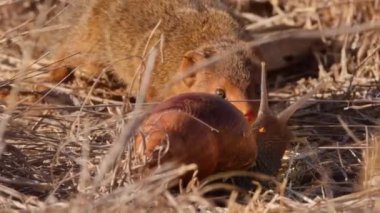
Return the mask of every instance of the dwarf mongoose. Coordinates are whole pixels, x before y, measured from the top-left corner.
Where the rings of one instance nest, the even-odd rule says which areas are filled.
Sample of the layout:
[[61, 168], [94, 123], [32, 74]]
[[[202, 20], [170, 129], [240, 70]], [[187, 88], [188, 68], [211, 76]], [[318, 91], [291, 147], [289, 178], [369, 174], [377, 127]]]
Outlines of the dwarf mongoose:
[[[147, 96], [147, 100], [162, 99], [185, 92], [204, 92], [218, 95], [230, 101], [252, 121], [257, 111], [258, 103], [249, 103], [244, 100], [257, 98], [260, 75], [259, 66], [261, 59], [260, 53], [253, 49], [248, 48], [243, 38], [242, 27], [233, 19], [231, 15], [212, 1], [187, 0], [97, 0], [83, 16], [73, 29], [56, 53], [55, 59], [65, 59], [53, 68], [51, 74], [51, 80], [60, 81], [71, 68], [79, 67], [82, 75], [89, 76], [96, 76], [105, 68], [112, 68], [119, 78], [127, 83], [134, 95], [138, 89], [138, 76], [144, 69], [147, 56], [152, 47], [156, 47], [159, 51], [159, 55], [156, 59], [150, 87]], [[164, 94], [161, 95], [163, 86], [179, 73], [185, 73], [192, 67], [203, 63], [214, 56], [219, 56], [223, 58], [204, 67], [196, 73], [189, 76], [176, 84]], [[222, 57], [222, 55], [227, 53], [231, 50], [236, 50], [232, 54]]]

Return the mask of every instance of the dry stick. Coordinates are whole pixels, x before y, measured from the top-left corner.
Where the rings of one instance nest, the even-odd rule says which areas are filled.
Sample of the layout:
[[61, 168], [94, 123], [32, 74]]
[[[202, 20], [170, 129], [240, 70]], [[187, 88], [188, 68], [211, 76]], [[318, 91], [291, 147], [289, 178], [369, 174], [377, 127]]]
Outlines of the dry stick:
[[10, 0], [6, 1], [0, 2], [0, 7], [2, 7], [8, 5], [16, 4], [18, 2], [15, 0], [11, 1], [13, 0]]
[[[161, 18], [151, 32], [146, 43], [143, 51], [142, 58], [145, 58], [147, 50], [155, 32], [156, 32], [161, 23]], [[142, 59], [142, 61], [135, 71], [135, 73], [129, 86], [128, 90], [128, 94], [132, 94], [133, 87], [136, 80], [138, 76], [138, 75], [141, 71], [141, 69], [144, 65], [144, 61]], [[153, 47], [155, 46], [154, 44]], [[141, 79], [141, 74], [140, 77]]]
[[12, 197], [17, 199], [21, 201], [21, 202], [25, 202], [26, 198], [27, 197], [23, 194], [19, 192], [12, 188], [10, 188], [1, 184], [0, 185], [0, 190], [1, 194], [4, 194], [1, 196], [8, 197]]
[[261, 20], [255, 23], [250, 24], [245, 27], [246, 30], [250, 30], [253, 31], [259, 29], [260, 27], [267, 26], [270, 24], [276, 23], [276, 21], [281, 20], [287, 17], [293, 17], [298, 14], [296, 13], [298, 12], [292, 12], [288, 14], [279, 14], [275, 16], [270, 17], [265, 19], [261, 19]]
[[353, 82], [354, 78], [356, 75], [359, 69], [371, 58], [379, 51], [380, 47], [380, 45], [376, 47], [361, 63], [354, 68], [353, 74], [351, 78], [350, 79], [349, 85], [346, 91], [347, 95], [350, 90], [351, 92], [352, 85], [353, 87]]
[[254, 47], [263, 44], [288, 38], [310, 38], [331, 37], [336, 36], [344, 34], [351, 34], [380, 29], [380, 21], [374, 21], [376, 22], [360, 24], [352, 26], [343, 26], [335, 28], [331, 28], [322, 30], [311, 30], [297, 29], [277, 32], [273, 32], [265, 34], [263, 34], [263, 37], [258, 39], [255, 41], [249, 42], [249, 46]]
[[[330, 201], [337, 203], [343, 202], [347, 202], [356, 200], [357, 201], [364, 197], [364, 196], [368, 196], [368, 194], [375, 194], [380, 193], [380, 187], [376, 187], [366, 190], [355, 193], [353, 193], [346, 195], [335, 198], [330, 199]], [[318, 205], [324, 204], [322, 201], [322, 203], [318, 202]], [[321, 207], [320, 205], [319, 207]]]
[[[80, 172], [80, 176], [78, 184], [78, 190], [85, 190], [86, 186], [86, 183], [89, 183], [90, 173], [89, 175], [89, 170], [87, 164], [90, 152], [90, 146], [88, 140], [90, 139], [87, 139], [82, 142], [82, 157], [80, 160], [81, 169]], [[104, 68], [100, 74], [97, 77], [92, 85], [79, 110], [79, 112], [82, 112], [84, 108], [83, 108], [91, 95], [96, 86], [107, 69], [108, 68]], [[73, 123], [72, 128], [74, 128], [74, 126], [78, 126], [77, 131], [77, 135], [79, 135], [80, 113], [78, 113], [76, 118], [74, 122]]]
[[[24, 73], [23, 80], [25, 80], [39, 75], [41, 74], [34, 74], [33, 76], [29, 76], [27, 75], [34, 73], [32, 72], [38, 71], [41, 69], [41, 65], [37, 64], [37, 63], [50, 53], [48, 53], [48, 52], [44, 54], [37, 59], [33, 61], [30, 65], [27, 66], [27, 69], [32, 69], [30, 68], [38, 69], [36, 70], [27, 71]], [[6, 55], [1, 54], [0, 57], [1, 57], [0, 59], [15, 60], [11, 62], [11, 63], [16, 66], [19, 64], [20, 59]], [[7, 80], [8, 83], [6, 84], [0, 84], [0, 87], [7, 85], [13, 82], [14, 79], [21, 77], [22, 76], [17, 76], [21, 73], [17, 73], [8, 79]], [[10, 70], [12, 69], [7, 69]]]
[[[125, 147], [129, 140], [133, 135], [135, 130], [141, 122], [145, 113], [142, 113], [142, 115], [136, 115], [136, 117], [127, 122], [124, 127], [122, 131], [118, 140], [113, 145], [110, 149], [100, 165], [99, 171], [94, 180], [94, 186], [93, 190], [101, 184], [101, 181], [106, 173], [107, 173], [112, 166], [116, 160], [124, 150]], [[131, 112], [137, 112], [141, 111], [144, 98], [148, 89], [151, 75], [154, 65], [157, 54], [157, 50], [153, 49], [149, 55], [147, 63], [147, 67], [144, 73], [140, 91], [141, 91], [137, 97], [136, 102], [135, 109]]]
[[[37, 101], [40, 101], [51, 93], [51, 92], [56, 91], [66, 94], [77, 95], [75, 96], [82, 98], [86, 98], [81, 94], [83, 93], [76, 94], [75, 90], [63, 87], [59, 87], [59, 85], [57, 84], [44, 83], [43, 85], [47, 87], [52, 88], [47, 92], [46, 92], [42, 98]], [[103, 102], [108, 102], [108, 104], [90, 105], [83, 106], [83, 108], [88, 108], [103, 107], [108, 105], [112, 106], [117, 107], [123, 106], [123, 103], [119, 101], [109, 100], [111, 99], [106, 99], [94, 96], [90, 96], [89, 99], [95, 101], [105, 103]], [[57, 106], [51, 107], [47, 106], [47, 107], [43, 106], [41, 107], [37, 105], [35, 105], [36, 102], [29, 106], [28, 110], [38, 110], [42, 108], [49, 109], [68, 109], [72, 108], [73, 109], [77, 109], [81, 107], [79, 106]], [[18, 109], [24, 109], [27, 107], [25, 106], [23, 107], [19, 107]]]
[[202, 188], [199, 193], [201, 196], [205, 196], [208, 192], [210, 192], [223, 189], [224, 190], [232, 192], [232, 191], [245, 192], [246, 192], [246, 190], [241, 188], [237, 186], [232, 184], [222, 183], [212, 183], [214, 184], [210, 184]]
[[62, 30], [70, 28], [70, 25], [56, 24], [58, 25], [47, 26], [49, 27], [44, 27], [37, 29], [30, 30], [19, 34], [20, 35], [15, 36], [15, 38], [30, 34], [44, 33], [58, 30]]
[[[59, 85], [72, 75], [77, 69], [78, 68], [75, 68], [59, 82], [55, 84], [45, 83], [41, 84], [44, 86], [51, 88], [48, 92], [47, 92], [39, 99], [31, 105], [29, 109], [27, 110], [31, 110], [33, 106], [41, 101], [46, 97], [52, 92], [55, 90], [55, 91], [59, 91], [66, 94], [73, 94], [74, 89], [70, 89], [59, 87]], [[114, 61], [108, 66], [104, 68], [101, 75], [109, 68], [113, 65], [120, 62], [124, 60], [128, 60], [135, 57], [136, 56], [129, 56], [124, 58], [118, 59]], [[104, 99], [97, 97], [85, 95], [87, 96], [83, 97], [87, 100], [88, 99], [100, 102], [105, 102], [105, 99]], [[108, 103], [114, 104], [116, 106], [114, 107], [123, 106], [123, 103], [117, 101], [106, 99]], [[79, 52], [72, 55], [59, 60], [44, 67], [47, 67], [64, 60], [77, 54], [79, 54]], [[91, 88], [92, 92], [95, 88], [95, 84], [93, 84]], [[98, 76], [96, 80], [96, 82], [100, 82], [100, 77]], [[82, 104], [81, 108], [90, 107]]]
[[256, 188], [251, 198], [251, 201], [249, 202], [254, 202], [259, 200], [260, 195], [262, 194], [263, 188], [262, 184], [259, 181], [253, 180], [250, 182], [256, 186]]
[[[6, 100], [8, 105], [8, 107], [3, 114], [3, 118], [0, 123], [0, 160], [6, 145], [4, 140], [4, 136], [8, 122], [17, 105], [17, 98], [20, 88], [16, 85], [19, 85], [20, 81], [20, 79], [15, 79], [14, 83], [16, 86], [10, 93]], [[23, 46], [25, 47], [20, 49], [22, 49], [22, 57], [20, 71], [18, 71], [22, 74], [26, 72], [27, 65], [29, 61], [31, 61], [32, 56], [32, 52], [29, 46]]]
[[29, 19], [27, 20], [15, 27], [6, 31], [0, 39], [1, 39], [0, 42], [1, 43], [5, 42], [7, 40], [6, 36], [11, 33], [18, 30], [19, 29], [25, 26], [34, 20], [33, 19], [32, 17], [31, 19]]
[[368, 108], [380, 106], [380, 104], [376, 104], [372, 103], [371, 104], [367, 104], [360, 106], [352, 106], [344, 107], [344, 110], [353, 109], [360, 110]]
[[[72, 57], [80, 53], [81, 52], [78, 52], [71, 55], [56, 61], [47, 65], [38, 67], [38, 71], [53, 65], [61, 62], [68, 58]], [[18, 77], [19, 79], [19, 73], [17, 73], [11, 77], [6, 83], [2, 84], [0, 84], [0, 87], [7, 85], [14, 82]], [[53, 88], [56, 87], [72, 74], [76, 70], [72, 70], [66, 77], [56, 84]], [[41, 57], [35, 61], [27, 66], [26, 69], [33, 68], [34, 64], [35, 66], [37, 61], [38, 63], [38, 60], [42, 59]], [[52, 91], [50, 89], [50, 91], [45, 94], [45, 95], [35, 102], [35, 104], [39, 102]], [[26, 71], [22, 75], [22, 76], [26, 76], [31, 73], [33, 72], [31, 71], [32, 72]], [[41, 74], [35, 74], [37, 75], [30, 76], [26, 78], [21, 79], [24, 80], [26, 80], [25, 79], [34, 77]], [[16, 60], [18, 60], [17, 58]]]
[[270, 211], [271, 210], [270, 207], [278, 200], [279, 196], [278, 194], [275, 194], [271, 200], [269, 201], [265, 207], [265, 211], [264, 209], [263, 213], [266, 213]]
[[245, 171], [241, 170], [243, 171], [234, 171], [222, 172], [212, 175], [209, 176], [200, 182], [199, 188], [205, 187], [206, 185], [215, 181], [236, 176], [242, 176], [255, 178], [256, 180], [265, 181], [270, 181], [276, 184], [277, 185], [281, 184], [277, 181], [271, 176], [266, 175], [261, 173], [249, 171]]
[[16, 178], [9, 179], [0, 175], [0, 183], [11, 184], [20, 187], [34, 187], [32, 188], [36, 191], [44, 192], [43, 191], [51, 190], [52, 189], [52, 185], [48, 183], [41, 183], [36, 181], [30, 180], [21, 179], [19, 180]]
[[[341, 50], [341, 55], [340, 60], [341, 70], [340, 74], [336, 73], [336, 79], [338, 79], [342, 81], [347, 75], [348, 77], [348, 69], [347, 60], [348, 62], [347, 55], [347, 48], [349, 35], [347, 34], [346, 33], [343, 37], [343, 44]], [[353, 5], [350, 1], [348, 10], [345, 11], [346, 13], [345, 21], [347, 25], [351, 25], [351, 21], [353, 16]]]
[[[53, 65], [61, 62], [65, 60], [75, 56], [81, 54], [81, 52], [76, 52], [72, 54], [60, 59], [53, 62], [47, 64], [39, 65], [38, 70], [39, 71], [40, 71]], [[31, 64], [34, 65], [34, 64], [35, 63]]]
[[349, 129], [347, 124], [343, 120], [341, 117], [342, 116], [337, 116], [337, 118], [343, 128], [346, 132], [355, 142], [355, 143], [360, 144], [361, 142], [362, 141], [358, 139], [353, 132]]
[[[166, 190], [166, 185], [173, 180], [182, 175], [190, 171], [194, 171], [196, 168], [196, 164], [192, 164], [188, 165], [184, 165], [158, 174], [154, 174], [134, 184], [130, 184], [119, 188], [115, 190], [109, 194], [98, 199], [93, 203], [94, 208], [100, 206], [105, 203], [109, 202], [117, 198], [118, 202], [126, 203], [131, 201], [141, 196], [141, 194], [147, 191], [150, 193], [154, 190], [159, 190], [163, 191]], [[138, 190], [143, 188], [144, 186], [144, 190]], [[148, 194], [151, 196], [153, 194]]]
[[[182, 113], [186, 115], [187, 116], [188, 116], [201, 124], [210, 129], [210, 131], [214, 132], [219, 133], [220, 131], [209, 124], [198, 118], [192, 114], [187, 112], [182, 111]], [[168, 113], [170, 114], [173, 111], [169, 110], [165, 112], [160, 115], [163, 116]]]
[[56, 181], [52, 184], [56, 184], [55, 185], [54, 189], [49, 192], [49, 196], [53, 196], [57, 193], [56, 192], [63, 183], [64, 185], [64, 183], [69, 181], [73, 182], [80, 176], [77, 174], [70, 174], [75, 172], [71, 169], [70, 170], [66, 172], [65, 176], [61, 178], [57, 181]]
[[76, 67], [75, 69], [71, 70], [72, 71], [61, 80], [56, 84], [55, 83], [54, 87], [47, 92], [41, 97], [30, 106], [33, 106], [35, 104], [39, 103], [52, 92], [53, 92], [55, 88], [56, 88], [63, 82], [71, 76], [77, 69]]
[[[90, 97], [90, 99], [96, 101], [100, 102], [104, 102], [107, 100], [108, 104], [99, 104], [79, 106], [56, 106], [34, 105], [29, 105], [25, 104], [25, 105], [16, 107], [17, 110], [53, 110], [51, 109], [60, 110], [77, 110], [81, 108], [85, 109], [86, 108], [94, 108], [115, 107], [119, 107], [123, 106], [123, 102], [99, 98], [95, 97]], [[346, 102], [353, 103], [366, 103], [371, 102], [371, 104], [360, 106], [355, 106], [345, 107], [344, 110], [353, 109], [360, 109], [369, 107], [380, 106], [380, 100], [353, 100], [349, 101], [345, 100], [326, 100], [310, 99], [305, 102], [318, 103], [348, 103]], [[56, 90], [67, 94], [74, 94], [73, 90], [70, 89], [57, 87]], [[270, 99], [269, 102], [280, 102], [297, 101], [295, 100], [288, 100]], [[146, 106], [152, 106], [157, 104], [161, 102], [148, 102], [141, 105]], [[260, 101], [257, 99], [251, 99], [249, 100], [230, 101], [233, 102]], [[321, 127], [318, 125], [302, 125], [302, 127]], [[334, 125], [325, 125], [322, 127], [341, 127]], [[363, 125], [348, 125], [354, 127], [362, 126]], [[44, 84], [50, 87], [50, 84]], [[136, 104], [130, 104], [134, 106]]]
[[345, 36], [344, 34], [342, 49], [341, 47], [340, 54], [341, 54], [340, 61], [341, 71], [342, 72], [338, 73], [338, 69], [335, 70], [335, 79], [337, 79], [341, 81], [343, 81], [346, 76], [348, 76], [348, 71], [347, 60], [348, 62], [347, 55], [347, 50], [348, 40], [349, 36], [346, 34]]
[[[375, 21], [377, 22], [368, 23], [352, 26], [344, 26], [336, 28], [331, 29], [326, 29], [322, 31], [318, 30], [307, 30], [299, 29], [289, 30], [281, 32], [274, 32], [265, 34], [260, 38], [256, 40], [247, 43], [246, 48], [252, 48], [264, 44], [288, 38], [310, 38], [331, 37], [344, 34], [351, 34], [380, 29], [380, 21]], [[183, 79], [192, 75], [198, 72], [203, 68], [210, 65], [239, 51], [239, 48], [231, 48], [231, 50], [219, 55], [214, 56], [204, 62], [195, 65], [186, 70], [186, 72], [182, 72], [174, 77], [168, 82], [159, 95], [162, 95], [174, 85]]]
[[[37, 66], [39, 65], [37, 64], [51, 53], [49, 52], [50, 51], [46, 52], [40, 56], [30, 64], [28, 68], [30, 67]], [[33, 73], [31, 72], [33, 71], [29, 72], [29, 73]]]
[[[80, 107], [79, 112], [82, 112], [83, 110], [83, 108], [88, 100], [89, 100], [92, 95], [91, 95], [96, 86], [99, 82], [101, 77], [102, 77], [105, 72], [107, 68], [104, 68], [102, 71], [97, 77], [92, 85], [83, 102]], [[80, 123], [80, 113], [78, 113], [78, 114], [75, 121], [73, 122], [73, 126]]]
[[[360, 181], [361, 189], [369, 189], [371, 185], [370, 184], [369, 182], [370, 178], [374, 176], [374, 170], [373, 172], [376, 162], [376, 155], [380, 154], [375, 152], [379, 149], [377, 148], [371, 147], [370, 148], [369, 134], [368, 127], [366, 127], [365, 130], [366, 134], [365, 145], [366, 147], [363, 151], [363, 156], [364, 164], [362, 169], [361, 167], [361, 176]], [[372, 139], [372, 143], [373, 143], [375, 147], [379, 145], [374, 139]]]
[[62, 15], [65, 10], [67, 10], [68, 6], [69, 5], [66, 5], [52, 17], [48, 19], [45, 23], [45, 25], [47, 25], [56, 19], [61, 15]]
[[171, 207], [175, 209], [175, 211], [179, 213], [183, 213], [184, 212], [180, 206], [179, 202], [176, 201], [174, 197], [174, 195], [173, 195], [167, 191], [166, 190], [163, 194], [166, 199], [167, 199], [168, 203]]

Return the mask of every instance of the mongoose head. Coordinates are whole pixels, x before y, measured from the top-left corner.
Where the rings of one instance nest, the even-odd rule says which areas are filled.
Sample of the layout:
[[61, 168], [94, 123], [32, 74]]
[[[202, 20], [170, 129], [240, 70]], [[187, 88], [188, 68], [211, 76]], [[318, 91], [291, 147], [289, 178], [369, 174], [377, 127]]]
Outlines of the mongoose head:
[[[194, 50], [188, 51], [183, 57], [180, 67], [180, 73], [186, 73], [192, 67], [203, 63], [214, 58], [215, 62], [209, 64], [200, 68], [199, 71], [183, 79], [183, 82], [190, 92], [202, 92], [215, 94], [229, 101], [243, 113], [250, 122], [254, 121], [257, 113], [259, 103], [255, 102], [249, 102], [248, 99], [255, 99], [259, 97], [260, 81], [260, 62], [258, 54], [250, 49], [246, 49], [243, 42], [237, 42], [233, 40], [223, 40], [213, 44], [202, 46]], [[228, 51], [232, 51], [230, 55]]]

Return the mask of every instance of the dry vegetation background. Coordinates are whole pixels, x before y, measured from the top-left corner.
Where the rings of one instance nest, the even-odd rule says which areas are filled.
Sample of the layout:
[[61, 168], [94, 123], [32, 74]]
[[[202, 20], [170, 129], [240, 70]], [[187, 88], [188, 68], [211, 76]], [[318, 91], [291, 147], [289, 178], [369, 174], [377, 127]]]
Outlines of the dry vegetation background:
[[[131, 104], [122, 99], [121, 87], [109, 79], [103, 79], [99, 82], [86, 82], [76, 81], [70, 84], [51, 85], [42, 81], [50, 62], [49, 54], [75, 21], [78, 13], [85, 10], [83, 1], [53, 0], [1, 0], [0, 5], [0, 95], [8, 95], [8, 99], [2, 101], [0, 118], [0, 211], [8, 212], [21, 210], [39, 212], [62, 211], [140, 211], [201, 212], [252, 211], [263, 212], [280, 210], [287, 211], [380, 211], [380, 94], [380, 0], [317, 0], [259, 1], [263, 3], [239, 6], [238, 14], [257, 40], [277, 41], [282, 38], [293, 48], [299, 43], [308, 44], [320, 38], [324, 42], [316, 48], [309, 44], [306, 52], [296, 51], [299, 63], [286, 69], [270, 74], [270, 96], [274, 108], [280, 110], [321, 79], [326, 79], [327, 87], [293, 116], [289, 124], [298, 139], [287, 152], [282, 170], [276, 182], [249, 192], [238, 190], [225, 183], [195, 182], [179, 192], [168, 191], [166, 186], [183, 172], [195, 168], [191, 165], [178, 168], [168, 165], [150, 177], [140, 178], [141, 162], [134, 158], [130, 143], [123, 143], [123, 136], [127, 135], [124, 125], [130, 125], [134, 115], [130, 113]], [[220, 188], [230, 189], [232, 193], [205, 196], [207, 192]], [[297, 29], [284, 35], [283, 27]], [[225, 205], [216, 207], [211, 200], [218, 200]], [[41, 90], [35, 85], [43, 85], [54, 90]], [[96, 87], [86, 85], [96, 83]], [[232, 174], [223, 174], [224, 178]]]

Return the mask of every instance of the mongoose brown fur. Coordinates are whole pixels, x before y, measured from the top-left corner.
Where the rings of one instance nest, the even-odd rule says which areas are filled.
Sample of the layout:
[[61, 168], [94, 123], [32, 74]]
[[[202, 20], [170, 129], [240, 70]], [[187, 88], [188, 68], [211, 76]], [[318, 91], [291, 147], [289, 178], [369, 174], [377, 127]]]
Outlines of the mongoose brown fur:
[[[258, 98], [259, 76], [259, 64], [261, 60], [260, 54], [253, 49], [247, 49], [246, 43], [243, 39], [241, 27], [229, 14], [211, 1], [188, 0], [97, 0], [83, 16], [56, 53], [55, 60], [66, 58], [53, 68], [51, 74], [51, 80], [58, 81], [65, 77], [69, 68], [79, 67], [81, 74], [88, 76], [96, 76], [105, 68], [112, 68], [119, 78], [127, 83], [134, 95], [139, 87], [135, 72], [142, 73], [150, 48], [155, 47], [159, 50], [152, 76], [151, 84], [147, 96], [148, 100], [162, 99], [177, 94], [188, 92], [203, 92], [222, 95], [229, 101], [240, 100], [232, 103], [248, 117], [252, 120], [258, 109], [258, 103], [249, 103], [243, 100]], [[200, 64], [210, 58], [224, 54], [233, 49], [238, 50], [218, 61], [202, 68], [196, 73], [187, 77], [169, 89], [165, 94], [161, 94], [163, 86], [179, 73], [186, 73], [192, 66]]]

